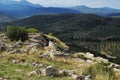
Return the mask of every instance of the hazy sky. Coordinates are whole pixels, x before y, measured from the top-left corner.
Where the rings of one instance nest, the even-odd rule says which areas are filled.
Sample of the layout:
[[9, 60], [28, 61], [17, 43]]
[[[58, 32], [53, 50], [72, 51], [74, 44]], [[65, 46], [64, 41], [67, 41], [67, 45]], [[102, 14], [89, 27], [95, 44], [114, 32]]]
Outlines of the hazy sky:
[[51, 7], [67, 7], [81, 5], [85, 5], [91, 7], [109, 7], [116, 8], [120, 9], [120, 0], [26, 0], [34, 3], [40, 4], [47, 7], [53, 6]]

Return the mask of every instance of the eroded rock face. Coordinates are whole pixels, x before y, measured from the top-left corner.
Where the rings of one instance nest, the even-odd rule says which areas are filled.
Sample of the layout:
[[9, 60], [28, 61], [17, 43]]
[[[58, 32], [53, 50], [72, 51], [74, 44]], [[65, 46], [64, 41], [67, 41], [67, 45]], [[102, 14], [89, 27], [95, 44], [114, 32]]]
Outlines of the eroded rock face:
[[23, 44], [23, 42], [21, 41], [17, 41], [14, 45], [14, 47], [21, 48]]
[[38, 43], [37, 47], [44, 47], [49, 45], [49, 40], [45, 35], [39, 34], [41, 35], [33, 36], [34, 37], [29, 40], [33, 43]]
[[56, 69], [54, 67], [50, 66], [48, 66], [48, 67], [42, 70], [42, 74], [45, 76], [55, 76], [56, 74]]
[[0, 51], [6, 50], [6, 46], [5, 43], [1, 42], [0, 43]]

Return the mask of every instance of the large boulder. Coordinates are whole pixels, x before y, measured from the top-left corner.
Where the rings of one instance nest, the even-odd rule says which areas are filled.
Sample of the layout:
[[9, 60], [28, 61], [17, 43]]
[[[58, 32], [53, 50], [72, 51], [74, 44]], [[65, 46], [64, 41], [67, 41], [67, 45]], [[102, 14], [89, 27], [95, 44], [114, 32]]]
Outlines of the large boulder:
[[48, 66], [48, 67], [42, 70], [42, 74], [45, 76], [55, 76], [56, 74], [56, 69], [54, 67], [50, 66]]

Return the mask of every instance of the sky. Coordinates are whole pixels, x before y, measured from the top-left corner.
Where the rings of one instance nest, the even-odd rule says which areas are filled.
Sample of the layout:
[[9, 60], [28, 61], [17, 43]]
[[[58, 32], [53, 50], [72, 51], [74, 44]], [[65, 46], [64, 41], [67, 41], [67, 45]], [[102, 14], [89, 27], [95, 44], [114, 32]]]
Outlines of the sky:
[[109, 7], [113, 8], [120, 9], [120, 0], [26, 0], [36, 4], [41, 4], [42, 6], [49, 7], [67, 7], [78, 6], [85, 5], [91, 7]]

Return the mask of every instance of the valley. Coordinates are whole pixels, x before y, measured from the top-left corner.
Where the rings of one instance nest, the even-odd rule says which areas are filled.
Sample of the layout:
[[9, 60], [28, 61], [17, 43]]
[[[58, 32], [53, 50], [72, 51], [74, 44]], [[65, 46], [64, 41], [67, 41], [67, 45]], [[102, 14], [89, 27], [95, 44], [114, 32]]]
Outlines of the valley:
[[120, 80], [120, 13], [119, 0], [117, 3], [111, 0], [110, 1], [104, 0], [99, 1], [81, 0], [65, 0], [67, 1], [59, 0], [58, 1], [52, 0], [0, 0], [0, 80]]

